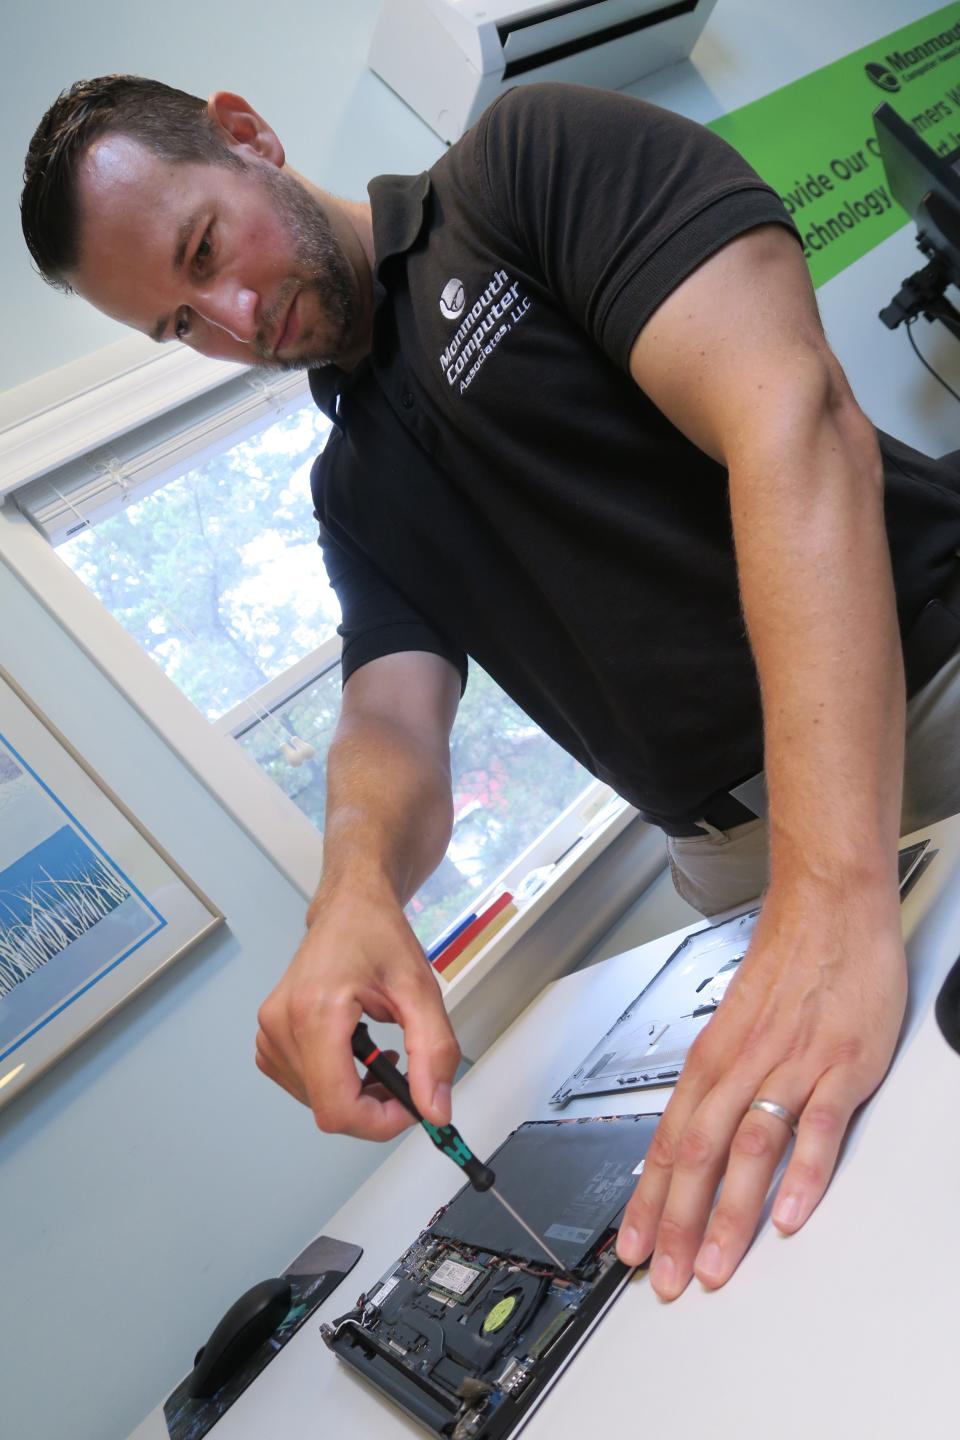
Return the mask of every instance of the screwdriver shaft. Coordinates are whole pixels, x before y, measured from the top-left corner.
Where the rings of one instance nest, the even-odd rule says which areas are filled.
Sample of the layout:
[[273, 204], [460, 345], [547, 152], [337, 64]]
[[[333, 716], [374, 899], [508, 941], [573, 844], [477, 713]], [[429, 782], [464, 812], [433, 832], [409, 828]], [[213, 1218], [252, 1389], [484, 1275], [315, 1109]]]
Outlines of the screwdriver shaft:
[[567, 1268], [555, 1253], [500, 1193], [495, 1186], [491, 1186], [489, 1193], [493, 1195], [507, 1211], [516, 1223], [520, 1225], [523, 1229], [561, 1272], [566, 1273]]
[[424, 1129], [438, 1149], [462, 1169], [475, 1190], [493, 1194], [514, 1220], [563, 1274], [568, 1269], [554, 1252], [494, 1187], [494, 1172], [472, 1153], [452, 1123], [438, 1128], [422, 1116], [413, 1101], [407, 1080], [373, 1042], [365, 1025], [359, 1022], [353, 1033], [352, 1048], [355, 1056], [405, 1107]]

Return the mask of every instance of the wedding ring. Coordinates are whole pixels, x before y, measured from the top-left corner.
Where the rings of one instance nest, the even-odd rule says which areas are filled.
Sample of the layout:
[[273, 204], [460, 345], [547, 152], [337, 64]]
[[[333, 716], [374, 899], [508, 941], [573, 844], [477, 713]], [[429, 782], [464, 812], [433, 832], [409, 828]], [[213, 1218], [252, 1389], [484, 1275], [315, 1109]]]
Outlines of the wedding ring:
[[796, 1116], [788, 1109], [773, 1100], [757, 1097], [750, 1106], [750, 1110], [759, 1110], [769, 1114], [785, 1122], [790, 1129], [792, 1134], [796, 1134], [800, 1118]]

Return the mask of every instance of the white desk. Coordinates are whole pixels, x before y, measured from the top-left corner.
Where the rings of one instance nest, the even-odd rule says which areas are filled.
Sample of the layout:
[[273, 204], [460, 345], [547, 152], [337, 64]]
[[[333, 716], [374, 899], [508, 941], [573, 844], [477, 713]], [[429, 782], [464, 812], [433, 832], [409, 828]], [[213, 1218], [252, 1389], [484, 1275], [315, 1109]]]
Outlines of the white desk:
[[[943, 1436], [955, 1434], [958, 1315], [960, 1311], [960, 1142], [960, 1058], [943, 1043], [931, 1012], [937, 989], [960, 950], [960, 816], [928, 831], [940, 851], [903, 905], [912, 985], [903, 1035], [888, 1079], [855, 1122], [828, 1197], [800, 1234], [786, 1241], [767, 1222], [729, 1286], [711, 1295], [694, 1282], [678, 1303], [659, 1303], [643, 1274], [638, 1274], [528, 1424], [523, 1440], [582, 1440], [603, 1433], [717, 1440], [769, 1440]], [[317, 1228], [365, 1247], [359, 1265], [213, 1430], [216, 1440], [257, 1440], [366, 1434], [423, 1439], [424, 1432], [337, 1362], [319, 1340], [319, 1322], [350, 1308], [457, 1188], [452, 1168], [414, 1131], [345, 1207]], [[680, 931], [554, 983], [530, 1006], [455, 1089], [456, 1121], [475, 1150], [486, 1154], [523, 1120], [551, 1117], [547, 1097], [676, 946]], [[574, 1100], [563, 1115], [659, 1111], [668, 1091]], [[138, 1428], [131, 1440], [167, 1440], [159, 1409]]]

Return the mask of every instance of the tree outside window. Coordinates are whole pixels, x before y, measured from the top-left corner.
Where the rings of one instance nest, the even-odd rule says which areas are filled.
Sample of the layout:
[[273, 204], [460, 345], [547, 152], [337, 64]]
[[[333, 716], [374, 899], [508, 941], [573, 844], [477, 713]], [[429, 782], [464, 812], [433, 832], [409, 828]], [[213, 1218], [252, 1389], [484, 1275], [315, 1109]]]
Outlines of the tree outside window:
[[[236, 727], [236, 739], [321, 831], [325, 804], [325, 758], [339, 709], [339, 666], [328, 669], [283, 703], [266, 711], [256, 693], [329, 640], [339, 621], [339, 607], [323, 570], [309, 488], [310, 466], [329, 433], [329, 422], [310, 404], [171, 480], [60, 546], [57, 552], [173, 681], [211, 721], [240, 706], [247, 718]], [[455, 831], [446, 857], [407, 910], [420, 940], [428, 944], [523, 852], [591, 782], [588, 774], [538, 729], [484, 672], [473, 666], [452, 738]]]

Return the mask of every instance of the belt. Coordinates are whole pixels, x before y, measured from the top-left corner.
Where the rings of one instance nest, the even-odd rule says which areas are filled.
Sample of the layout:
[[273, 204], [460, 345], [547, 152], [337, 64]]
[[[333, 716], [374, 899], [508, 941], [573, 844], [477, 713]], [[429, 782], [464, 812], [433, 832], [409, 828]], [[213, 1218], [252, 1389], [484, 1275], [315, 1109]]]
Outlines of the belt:
[[692, 821], [658, 819], [656, 822], [667, 835], [675, 837], [693, 837], [709, 833], [704, 827], [719, 831], [725, 831], [758, 818], [756, 813], [726, 790], [711, 798], [699, 819], [706, 824]]
[[[918, 693], [960, 649], [960, 564], [958, 564], [944, 589], [925, 605], [903, 641], [903, 649], [907, 696], [911, 697]], [[711, 796], [698, 820], [665, 820], [658, 818], [656, 822], [668, 835], [676, 837], [695, 837], [714, 830], [724, 831], [758, 818], [758, 814], [728, 790]]]

